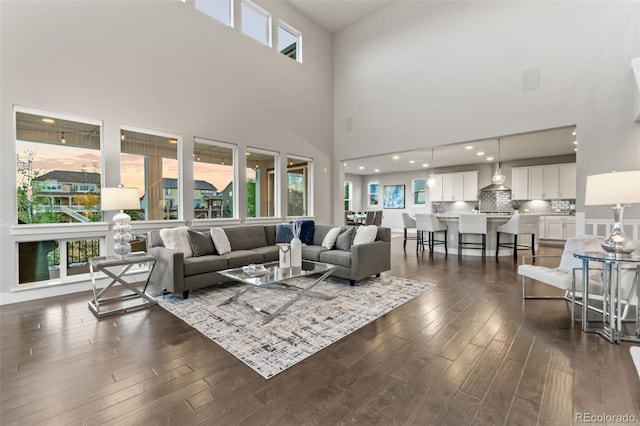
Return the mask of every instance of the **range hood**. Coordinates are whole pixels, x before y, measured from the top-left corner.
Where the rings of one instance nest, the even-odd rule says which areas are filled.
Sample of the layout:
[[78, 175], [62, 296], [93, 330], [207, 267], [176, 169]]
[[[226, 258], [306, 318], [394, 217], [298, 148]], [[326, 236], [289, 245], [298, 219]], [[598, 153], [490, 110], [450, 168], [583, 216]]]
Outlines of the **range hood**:
[[510, 188], [509, 188], [502, 184], [491, 184], [489, 185], [479, 189], [480, 192], [503, 191], [511, 191]]

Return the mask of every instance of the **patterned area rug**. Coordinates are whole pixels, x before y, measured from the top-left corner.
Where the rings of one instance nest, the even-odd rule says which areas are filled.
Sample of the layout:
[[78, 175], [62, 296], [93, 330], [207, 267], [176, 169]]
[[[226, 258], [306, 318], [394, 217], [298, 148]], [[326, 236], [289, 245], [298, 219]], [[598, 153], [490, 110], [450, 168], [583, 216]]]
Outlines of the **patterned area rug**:
[[[355, 286], [351, 287], [346, 280], [331, 278], [315, 286], [313, 290], [328, 295], [336, 295], [334, 299], [326, 300], [304, 296], [268, 324], [258, 325], [267, 316], [247, 306], [244, 301], [258, 306], [269, 312], [273, 312], [293, 297], [296, 293], [264, 289], [258, 289], [245, 293], [236, 300], [222, 306], [218, 305], [242, 288], [242, 284], [232, 284], [191, 291], [187, 301], [169, 294], [158, 299], [159, 305], [183, 320], [242, 361], [266, 379], [270, 378], [335, 342], [395, 308], [431, 289], [435, 285], [391, 276], [382, 276], [361, 281]], [[288, 282], [306, 288], [313, 282], [313, 278], [302, 278]]]

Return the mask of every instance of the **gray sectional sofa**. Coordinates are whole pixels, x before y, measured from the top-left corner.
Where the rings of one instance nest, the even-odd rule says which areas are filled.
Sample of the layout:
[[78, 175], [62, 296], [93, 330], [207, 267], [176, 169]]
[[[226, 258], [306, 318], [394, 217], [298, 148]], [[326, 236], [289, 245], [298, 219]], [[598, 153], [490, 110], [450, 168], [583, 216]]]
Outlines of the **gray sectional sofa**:
[[[212, 254], [185, 258], [182, 252], [165, 248], [158, 230], [148, 232], [147, 247], [148, 252], [156, 257], [157, 261], [150, 278], [150, 282], [158, 285], [166, 291], [176, 294], [181, 294], [183, 298], [187, 298], [190, 290], [206, 287], [224, 282], [230, 281], [216, 272], [220, 270], [275, 261], [279, 260], [279, 249], [276, 243], [276, 225], [242, 225], [223, 228], [231, 246], [231, 252], [222, 255]], [[373, 275], [377, 275], [390, 269], [390, 248], [391, 230], [385, 227], [378, 227], [375, 242], [353, 245], [344, 250], [334, 248], [329, 251], [321, 245], [328, 231], [336, 226], [316, 224], [314, 228], [312, 245], [302, 245], [302, 259], [333, 264], [337, 266], [333, 273], [334, 276], [350, 280], [352, 286], [357, 281]], [[343, 232], [351, 227], [343, 226]]]

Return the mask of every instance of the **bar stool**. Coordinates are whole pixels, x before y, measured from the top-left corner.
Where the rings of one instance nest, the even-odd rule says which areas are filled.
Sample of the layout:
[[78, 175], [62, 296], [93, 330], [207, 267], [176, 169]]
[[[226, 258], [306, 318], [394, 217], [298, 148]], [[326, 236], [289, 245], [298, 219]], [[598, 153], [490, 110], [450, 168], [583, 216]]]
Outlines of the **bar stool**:
[[[484, 262], [486, 258], [486, 246], [487, 224], [487, 218], [486, 214], [460, 214], [458, 229], [458, 257], [461, 258], [463, 247], [467, 247], [482, 250], [482, 261]], [[470, 234], [481, 235], [482, 239], [481, 242], [463, 242], [463, 234]]]
[[[433, 254], [434, 245], [444, 244], [445, 252], [445, 258], [448, 254], [447, 239], [448, 226], [440, 221], [435, 214], [416, 213], [416, 227], [417, 231], [418, 245], [424, 249], [424, 232], [428, 232], [428, 246], [431, 254]], [[435, 239], [435, 233], [444, 231], [444, 239], [440, 240]]]
[[[418, 239], [418, 237], [408, 237], [408, 229], [416, 229], [416, 220], [410, 216], [408, 212], [402, 212], [402, 216], [404, 227], [404, 237], [403, 248], [406, 253], [406, 244], [408, 239]], [[418, 243], [415, 250], [418, 251]]]
[[[513, 261], [517, 260], [517, 249], [531, 249], [532, 256], [535, 256], [535, 235], [538, 229], [538, 222], [539, 216], [526, 214], [527, 215], [514, 214], [509, 221], [497, 227], [496, 254], [497, 259], [500, 247], [513, 248]], [[531, 234], [531, 245], [518, 244], [518, 236], [523, 234]], [[500, 235], [501, 233], [513, 235], [513, 242], [500, 243]]]

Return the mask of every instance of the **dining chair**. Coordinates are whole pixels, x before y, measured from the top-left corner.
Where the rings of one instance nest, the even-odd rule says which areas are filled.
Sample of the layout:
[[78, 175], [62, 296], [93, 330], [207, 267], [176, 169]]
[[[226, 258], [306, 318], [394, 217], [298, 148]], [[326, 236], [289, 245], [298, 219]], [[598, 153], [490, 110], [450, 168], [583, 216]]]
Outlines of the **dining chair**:
[[382, 226], [383, 211], [381, 210], [376, 210], [375, 213], [373, 224], [377, 226]]
[[366, 216], [364, 225], [373, 225], [374, 223], [375, 215], [375, 211], [371, 211], [371, 210], [366, 212]]

